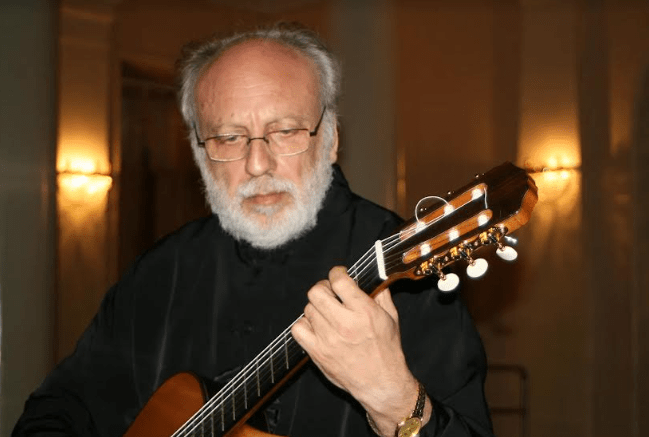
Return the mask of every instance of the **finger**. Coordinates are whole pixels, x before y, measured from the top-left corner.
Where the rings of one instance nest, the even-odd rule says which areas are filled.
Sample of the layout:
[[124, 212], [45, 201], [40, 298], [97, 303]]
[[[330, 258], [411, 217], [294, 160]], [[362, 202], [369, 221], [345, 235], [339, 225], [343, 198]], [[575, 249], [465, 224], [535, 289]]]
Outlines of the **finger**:
[[330, 324], [325, 314], [322, 314], [320, 310], [316, 306], [309, 302], [305, 307], [304, 311], [304, 315], [306, 319], [307, 319], [314, 334], [316, 338], [317, 337], [321, 336], [326, 329], [330, 329]]
[[320, 280], [307, 292], [307, 296], [312, 303], [312, 298], [317, 300], [320, 299], [325, 299], [325, 300], [329, 297], [338, 298], [332, 288], [331, 284], [329, 280]]
[[344, 267], [337, 266], [331, 269], [329, 273], [329, 282], [334, 293], [340, 298], [344, 305], [352, 309], [361, 305], [366, 305], [371, 303], [371, 298], [361, 290], [353, 279], [348, 274]]
[[398, 322], [399, 317], [397, 309], [392, 299], [390, 290], [387, 288], [378, 293], [374, 298], [377, 303], [382, 309], [388, 313], [395, 322]]
[[323, 344], [327, 344], [327, 335], [332, 333], [330, 326], [326, 320], [313, 305], [309, 303], [305, 308], [303, 317], [298, 320], [291, 328], [291, 332], [293, 336], [298, 343], [320, 367], [320, 363]]
[[291, 334], [297, 342], [307, 353], [315, 347], [316, 341], [314, 330], [307, 317], [303, 316], [295, 322], [291, 328]]
[[342, 301], [338, 297], [332, 289], [330, 282], [325, 280], [319, 282], [308, 291], [307, 296], [310, 305], [312, 305], [322, 316], [326, 318], [330, 315], [340, 311], [343, 307]]

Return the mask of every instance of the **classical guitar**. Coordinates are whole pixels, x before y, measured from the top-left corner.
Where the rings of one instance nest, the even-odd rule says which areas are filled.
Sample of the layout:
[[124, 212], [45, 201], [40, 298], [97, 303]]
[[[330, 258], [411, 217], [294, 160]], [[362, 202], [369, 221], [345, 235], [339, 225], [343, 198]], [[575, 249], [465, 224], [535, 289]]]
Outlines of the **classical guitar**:
[[[444, 274], [444, 268], [460, 260], [468, 263], [468, 276], [480, 276], [486, 269], [486, 261], [473, 257], [476, 251], [486, 246], [495, 245], [499, 254], [506, 259], [513, 259], [515, 251], [506, 244], [509, 234], [525, 224], [529, 219], [537, 198], [537, 189], [531, 177], [523, 170], [510, 163], [505, 163], [475, 178], [472, 182], [440, 198], [440, 205], [415, 209], [415, 216], [388, 238], [378, 241], [347, 271], [364, 292], [372, 296], [398, 279], [407, 278], [415, 280], [431, 275], [438, 275], [440, 290], [447, 291], [453, 289], [459, 279], [456, 274]], [[251, 362], [242, 369], [221, 389], [206, 401], [206, 393], [199, 379], [189, 373], [180, 373], [166, 381], [154, 394], [126, 432], [125, 437], [148, 436], [209, 436], [248, 437], [271, 436], [245, 423], [282, 384], [307, 362], [308, 357], [292, 337], [289, 326]]]

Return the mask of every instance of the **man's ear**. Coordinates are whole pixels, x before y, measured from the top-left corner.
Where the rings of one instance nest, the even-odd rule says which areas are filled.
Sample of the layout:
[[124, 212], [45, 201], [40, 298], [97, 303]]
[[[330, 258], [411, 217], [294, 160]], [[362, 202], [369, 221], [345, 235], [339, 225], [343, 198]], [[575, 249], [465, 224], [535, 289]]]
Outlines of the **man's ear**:
[[339, 141], [338, 124], [336, 123], [334, 127], [333, 139], [333, 143], [330, 152], [330, 161], [333, 165], [337, 160], [338, 154]]

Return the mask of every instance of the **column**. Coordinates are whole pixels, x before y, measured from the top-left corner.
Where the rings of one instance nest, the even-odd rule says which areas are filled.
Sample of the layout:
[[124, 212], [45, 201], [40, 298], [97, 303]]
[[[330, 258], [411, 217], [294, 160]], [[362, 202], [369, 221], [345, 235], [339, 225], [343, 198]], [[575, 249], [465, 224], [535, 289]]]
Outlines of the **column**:
[[57, 10], [56, 3], [48, 0], [8, 0], [0, 5], [0, 28], [3, 36], [0, 40], [0, 83], [2, 99], [0, 118], [0, 383], [0, 435], [8, 436], [22, 410], [29, 393], [36, 388], [53, 364], [52, 340], [54, 307], [55, 232], [56, 226], [54, 197], [55, 191], [54, 161], [56, 136], [56, 100]]
[[392, 0], [365, 1], [337, 0], [331, 10], [331, 34], [334, 38], [332, 45], [343, 64], [343, 86], [340, 110], [342, 124], [339, 160], [353, 190], [366, 197], [391, 209], [396, 209], [396, 195], [398, 161], [394, 135], [394, 85]]

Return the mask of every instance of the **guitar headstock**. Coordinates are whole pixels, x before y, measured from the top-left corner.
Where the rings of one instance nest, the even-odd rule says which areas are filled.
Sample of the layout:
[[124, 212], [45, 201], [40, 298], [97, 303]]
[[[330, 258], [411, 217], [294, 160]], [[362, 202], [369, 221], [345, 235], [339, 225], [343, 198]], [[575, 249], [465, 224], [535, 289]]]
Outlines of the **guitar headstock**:
[[414, 218], [404, 224], [389, 243], [384, 245], [385, 269], [388, 276], [395, 279], [405, 277], [416, 279], [435, 274], [446, 281], [442, 269], [457, 261], [467, 261], [477, 277], [483, 267], [486, 271], [486, 261], [483, 266], [477, 266], [473, 254], [478, 250], [489, 245], [497, 245], [501, 256], [506, 259], [513, 256], [510, 248], [506, 250], [505, 237], [517, 229], [526, 224], [537, 201], [537, 188], [533, 180], [526, 171], [507, 162], [481, 175], [477, 175], [472, 182], [442, 197], [444, 205], [436, 208], [418, 210]]

